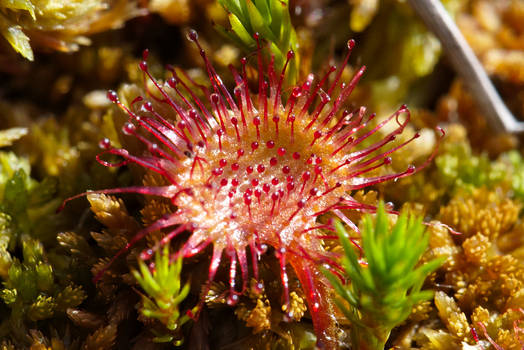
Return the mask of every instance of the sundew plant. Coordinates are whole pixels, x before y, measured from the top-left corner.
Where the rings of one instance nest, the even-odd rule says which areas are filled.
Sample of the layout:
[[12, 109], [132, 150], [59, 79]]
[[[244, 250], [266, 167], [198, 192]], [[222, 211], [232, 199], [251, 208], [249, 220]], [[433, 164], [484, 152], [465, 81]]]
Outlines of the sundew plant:
[[[352, 191], [412, 175], [429, 164], [437, 150], [419, 167], [411, 165], [399, 173], [382, 174], [376, 170], [392, 162], [390, 155], [418, 137], [418, 133], [401, 143], [393, 143], [410, 122], [410, 114], [405, 106], [378, 122], [364, 107], [347, 111], [343, 107], [365, 69], [359, 69], [348, 83], [341, 82], [342, 71], [355, 44], [352, 40], [348, 42], [348, 52], [341, 68], [332, 67], [317, 81], [312, 73], [302, 82], [289, 88], [289, 96], [282, 90], [287, 67], [295, 54], [289, 50], [282, 71], [276, 71], [273, 59], [265, 63], [261, 52], [263, 43], [259, 35], [253, 37], [257, 42], [258, 91], [250, 91], [244, 59], [239, 70], [232, 69], [236, 85], [232, 92], [225, 86], [199, 43], [196, 31], [190, 31], [188, 37], [199, 49], [209, 77], [210, 89], [204, 91], [207, 100], [200, 99], [196, 91], [200, 86], [182, 79], [177, 71], [172, 68], [172, 77], [164, 82], [156, 80], [149, 72], [145, 54], [139, 68], [157, 91], [137, 98], [128, 106], [121, 102], [116, 92], [110, 91], [107, 97], [125, 112], [130, 120], [123, 126], [124, 134], [134, 137], [145, 145], [146, 153], [132, 154], [124, 148], [113, 147], [110, 140], [104, 138], [99, 145], [105, 150], [96, 158], [105, 166], [118, 166], [133, 163], [161, 176], [164, 184], [102, 190], [101, 193], [139, 193], [169, 199], [176, 208], [136, 234], [130, 242], [112, 258], [111, 262], [129, 250], [132, 245], [154, 231], [166, 230], [167, 234], [151, 248], [143, 251], [139, 258], [147, 262], [158, 249], [186, 231], [192, 232], [185, 243], [173, 256], [173, 260], [194, 256], [212, 244], [213, 251], [209, 265], [208, 283], [214, 280], [219, 267], [224, 260], [229, 266], [229, 288], [227, 303], [234, 306], [248, 286], [249, 275], [259, 282], [259, 261], [270, 246], [279, 263], [283, 297], [282, 309], [292, 318], [288, 287], [288, 269], [292, 267], [304, 291], [319, 343], [331, 349], [337, 345], [337, 328], [329, 283], [320, 272], [319, 265], [324, 264], [334, 271], [338, 270], [337, 255], [324, 248], [324, 240], [337, 240], [336, 236], [324, 234], [320, 229], [333, 230], [332, 225], [319, 219], [325, 215], [338, 217], [357, 234], [359, 228], [343, 213], [348, 210], [376, 211], [375, 206], [358, 202], [349, 195]], [[104, 160], [105, 154], [120, 156], [123, 160], [117, 164]], [[390, 130], [377, 138], [378, 133], [387, 124]]]

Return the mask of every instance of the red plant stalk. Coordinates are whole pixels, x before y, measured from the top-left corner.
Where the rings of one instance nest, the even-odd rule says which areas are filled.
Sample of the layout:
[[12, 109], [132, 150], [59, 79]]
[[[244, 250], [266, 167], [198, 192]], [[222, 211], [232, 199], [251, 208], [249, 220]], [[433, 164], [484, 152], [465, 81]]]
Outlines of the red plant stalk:
[[[290, 97], [285, 102], [282, 89], [287, 64], [293, 57], [293, 52], [288, 52], [286, 64], [281, 72], [275, 72], [273, 62], [264, 67], [260, 44], [258, 50], [258, 92], [249, 91], [244, 58], [240, 73], [232, 68], [236, 86], [231, 94], [220, 78], [199, 44], [196, 32], [191, 31], [187, 37], [196, 44], [205, 63], [211, 86], [204, 103], [172, 68], [173, 77], [163, 84], [154, 79], [148, 70], [145, 53], [140, 67], [144, 74], [156, 87], [161, 97], [154, 97], [149, 91], [147, 98], [136, 99], [130, 108], [122, 104], [113, 90], [108, 93], [108, 98], [128, 114], [130, 118], [123, 128], [123, 133], [137, 137], [148, 149], [147, 155], [133, 155], [124, 149], [114, 148], [106, 138], [99, 143], [104, 150], [96, 159], [105, 166], [118, 166], [135, 163], [164, 177], [168, 186], [141, 186], [103, 190], [98, 193], [137, 193], [168, 198], [178, 209], [139, 232], [110, 262], [128, 251], [131, 246], [151, 232], [161, 229], [170, 232], [154, 247], [141, 253], [141, 259], [149, 260], [157, 249], [184, 231], [191, 231], [190, 237], [172, 258], [194, 256], [212, 243], [213, 248], [208, 279], [212, 281], [224, 257], [230, 265], [228, 303], [234, 305], [247, 287], [250, 264], [253, 277], [259, 281], [258, 261], [271, 245], [280, 264], [280, 272], [283, 289], [283, 310], [290, 313], [287, 268], [293, 268], [305, 292], [319, 344], [326, 349], [337, 348], [337, 325], [328, 283], [318, 267], [322, 263], [336, 273], [339, 267], [334, 261], [336, 257], [323, 249], [322, 239], [336, 239], [335, 235], [324, 235], [317, 229], [331, 226], [317, 223], [317, 216], [327, 213], [339, 217], [353, 229], [359, 230], [341, 211], [349, 209], [374, 212], [375, 206], [359, 203], [349, 195], [350, 191], [409, 176], [427, 166], [435, 156], [437, 148], [420, 167], [409, 166], [405, 171], [379, 176], [367, 175], [372, 171], [391, 162], [390, 155], [418, 137], [418, 133], [406, 142], [395, 145], [391, 144], [409, 123], [410, 114], [405, 105], [378, 124], [371, 124], [375, 114], [367, 115], [364, 107], [350, 112], [342, 109], [366, 67], [359, 69], [349, 83], [339, 83], [343, 69], [355, 44], [353, 40], [348, 41], [348, 53], [341, 68], [331, 67], [322, 79], [316, 84], [311, 73], [303, 83], [290, 88]], [[389, 123], [395, 124], [383, 138], [363, 147], [362, 143]], [[123, 157], [122, 163], [112, 164], [101, 159], [102, 154], [112, 154]], [[173, 112], [171, 116], [162, 115], [153, 105], [161, 103]], [[235, 284], [241, 279], [241, 287]], [[103, 271], [94, 280], [99, 279]]]

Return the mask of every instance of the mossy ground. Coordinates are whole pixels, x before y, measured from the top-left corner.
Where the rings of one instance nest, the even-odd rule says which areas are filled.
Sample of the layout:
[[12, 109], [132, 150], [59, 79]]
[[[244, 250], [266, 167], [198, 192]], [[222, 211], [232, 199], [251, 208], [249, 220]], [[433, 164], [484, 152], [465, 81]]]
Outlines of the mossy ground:
[[[249, 287], [235, 307], [229, 307], [225, 297], [228, 269], [220, 269], [197, 319], [173, 328], [173, 319], [142, 311], [148, 306], [158, 312], [162, 305], [136, 281], [137, 255], [162, 237], [162, 232], [154, 232], [113, 265], [95, 286], [91, 280], [115, 253], [129, 241], [140, 228], [173, 209], [171, 202], [130, 195], [119, 196], [93, 195], [69, 204], [60, 214], [55, 212], [64, 199], [83, 191], [159, 182], [136, 167], [106, 168], [96, 162], [99, 140], [106, 137], [130, 150], [140, 150], [139, 144], [119, 131], [127, 118], [104, 98], [106, 89], [117, 89], [121, 96], [133, 97], [144, 91], [138, 64], [142, 49], [150, 49], [149, 69], [156, 77], [166, 77], [165, 63], [185, 69], [194, 81], [204, 84], [208, 81], [198, 51], [184, 39], [188, 26], [198, 30], [202, 44], [224, 77], [229, 77], [228, 64], [238, 66], [245, 49], [219, 35], [211, 23], [229, 27], [227, 13], [214, 1], [167, 0], [163, 1], [98, 1], [72, 12], [60, 7], [51, 17], [48, 7], [38, 12], [44, 1], [14, 1], [22, 5], [7, 9], [0, 6], [0, 31], [26, 37], [0, 44], [0, 190], [0, 349], [74, 349], [173, 348], [175, 341], [184, 340], [181, 346], [188, 349], [312, 349], [316, 339], [298, 278], [290, 271], [291, 306], [297, 318], [286, 323], [282, 307], [278, 264], [274, 258], [261, 259], [260, 273], [266, 288], [259, 294]], [[401, 170], [428, 157], [437, 141], [429, 130], [438, 124], [448, 132], [432, 165], [417, 175], [352, 195], [361, 202], [377, 205], [379, 197], [430, 222], [441, 221], [462, 234], [454, 235], [440, 225], [428, 226], [429, 246], [421, 261], [443, 258], [444, 264], [427, 278], [423, 289], [436, 291], [433, 299], [416, 304], [407, 320], [392, 330], [386, 346], [410, 349], [456, 349], [467, 344], [488, 348], [521, 349], [524, 338], [524, 222], [521, 217], [524, 200], [524, 163], [520, 141], [515, 135], [494, 135], [470, 96], [440, 54], [440, 46], [403, 2], [394, 0], [308, 1], [299, 0], [291, 3], [291, 19], [295, 28], [300, 64], [296, 71], [299, 80], [311, 72], [321, 76], [332, 62], [341, 62], [347, 39], [355, 38], [358, 44], [342, 79], [346, 80], [363, 63], [370, 69], [352, 97], [349, 107], [364, 105], [384, 116], [406, 102], [413, 112], [413, 123], [423, 136], [396, 156], [390, 170]], [[524, 78], [515, 72], [524, 72], [524, 1], [449, 0], [445, 3], [515, 114], [524, 115]], [[197, 305], [207, 278], [210, 250], [184, 261], [179, 279], [190, 288], [183, 302], [168, 305], [182, 314]], [[351, 324], [339, 313], [341, 340], [350, 336]], [[63, 11], [71, 17], [60, 32], [54, 26]], [[358, 225], [362, 219], [360, 214], [348, 211], [346, 215]], [[340, 244], [325, 243], [329, 250], [341, 252]], [[109, 5], [109, 17], [102, 17], [103, 3]], [[34, 61], [27, 61], [12, 50], [11, 46]], [[83, 39], [88, 34], [90, 45]]]

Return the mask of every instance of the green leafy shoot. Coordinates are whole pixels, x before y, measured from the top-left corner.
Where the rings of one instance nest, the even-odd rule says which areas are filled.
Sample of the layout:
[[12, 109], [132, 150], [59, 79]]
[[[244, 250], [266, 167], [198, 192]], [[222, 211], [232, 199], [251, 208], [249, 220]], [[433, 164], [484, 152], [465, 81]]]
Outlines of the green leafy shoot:
[[[144, 316], [159, 320], [170, 332], [170, 334], [157, 336], [154, 341], [161, 342], [168, 342], [173, 341], [177, 345], [182, 344], [182, 339], [178, 338], [180, 327], [191, 319], [187, 314], [181, 315], [179, 309], [179, 305], [188, 295], [190, 288], [189, 284], [181, 285], [182, 258], [171, 263], [168, 246], [165, 246], [161, 254], [157, 252], [155, 259], [155, 265], [153, 271], [141, 260], [139, 262], [139, 271], [134, 270], [132, 273], [139, 284], [146, 293], [143, 297], [143, 303], [141, 311]], [[195, 313], [196, 309], [191, 311]]]
[[336, 229], [344, 251], [343, 265], [348, 284], [344, 285], [336, 276], [324, 269], [324, 272], [339, 296], [335, 301], [338, 307], [352, 324], [351, 336], [354, 349], [383, 349], [392, 329], [405, 320], [409, 315], [414, 305], [432, 297], [433, 291], [421, 289], [427, 276], [434, 271], [444, 262], [440, 259], [435, 259], [420, 266], [419, 262], [428, 245], [429, 238], [421, 219], [402, 213], [391, 230], [383, 202], [380, 202], [375, 220], [368, 214], [363, 220], [362, 243], [366, 264], [361, 263], [353, 245], [348, 238], [348, 234], [340, 222], [336, 222]]
[[298, 42], [295, 30], [292, 25], [288, 7], [288, 0], [218, 0], [228, 13], [231, 31], [228, 31], [222, 27], [217, 26], [217, 30], [235, 43], [240, 47], [252, 52], [258, 47], [253, 35], [258, 32], [261, 37], [269, 41], [270, 50], [275, 59], [275, 67], [278, 71], [282, 69], [286, 61], [288, 51], [293, 50], [296, 56], [290, 62], [288, 67], [287, 80], [290, 83], [294, 83], [297, 77], [299, 63], [298, 50]]

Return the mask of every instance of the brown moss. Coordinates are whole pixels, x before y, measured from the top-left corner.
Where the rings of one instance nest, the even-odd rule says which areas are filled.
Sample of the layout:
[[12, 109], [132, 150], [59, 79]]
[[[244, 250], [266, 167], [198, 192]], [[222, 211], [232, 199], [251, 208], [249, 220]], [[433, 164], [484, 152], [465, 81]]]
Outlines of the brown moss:
[[266, 330], [270, 329], [271, 325], [270, 318], [271, 309], [268, 300], [262, 301], [262, 299], [258, 299], [255, 308], [253, 308], [245, 318], [246, 326], [253, 328], [253, 333], [255, 334], [260, 332]]
[[496, 239], [500, 234], [508, 231], [517, 221], [520, 204], [505, 197], [502, 193], [490, 191], [484, 188], [476, 189], [470, 194], [464, 193], [460, 193], [453, 198], [448, 205], [440, 208], [440, 220], [454, 228], [462, 234], [460, 238], [464, 239], [480, 233], [492, 240]]
[[489, 252], [491, 244], [488, 238], [484, 234], [478, 233], [470, 237], [465, 240], [462, 246], [464, 250], [464, 255], [468, 261], [477, 265], [483, 265], [487, 263], [488, 259]]
[[115, 343], [117, 332], [117, 326], [112, 324], [100, 328], [86, 338], [81, 350], [106, 350], [112, 349]]
[[470, 336], [470, 327], [465, 314], [460, 309], [454, 300], [454, 299], [441, 292], [437, 292], [435, 295], [435, 303], [440, 319], [446, 326], [448, 331], [456, 338], [462, 340], [468, 339]]

